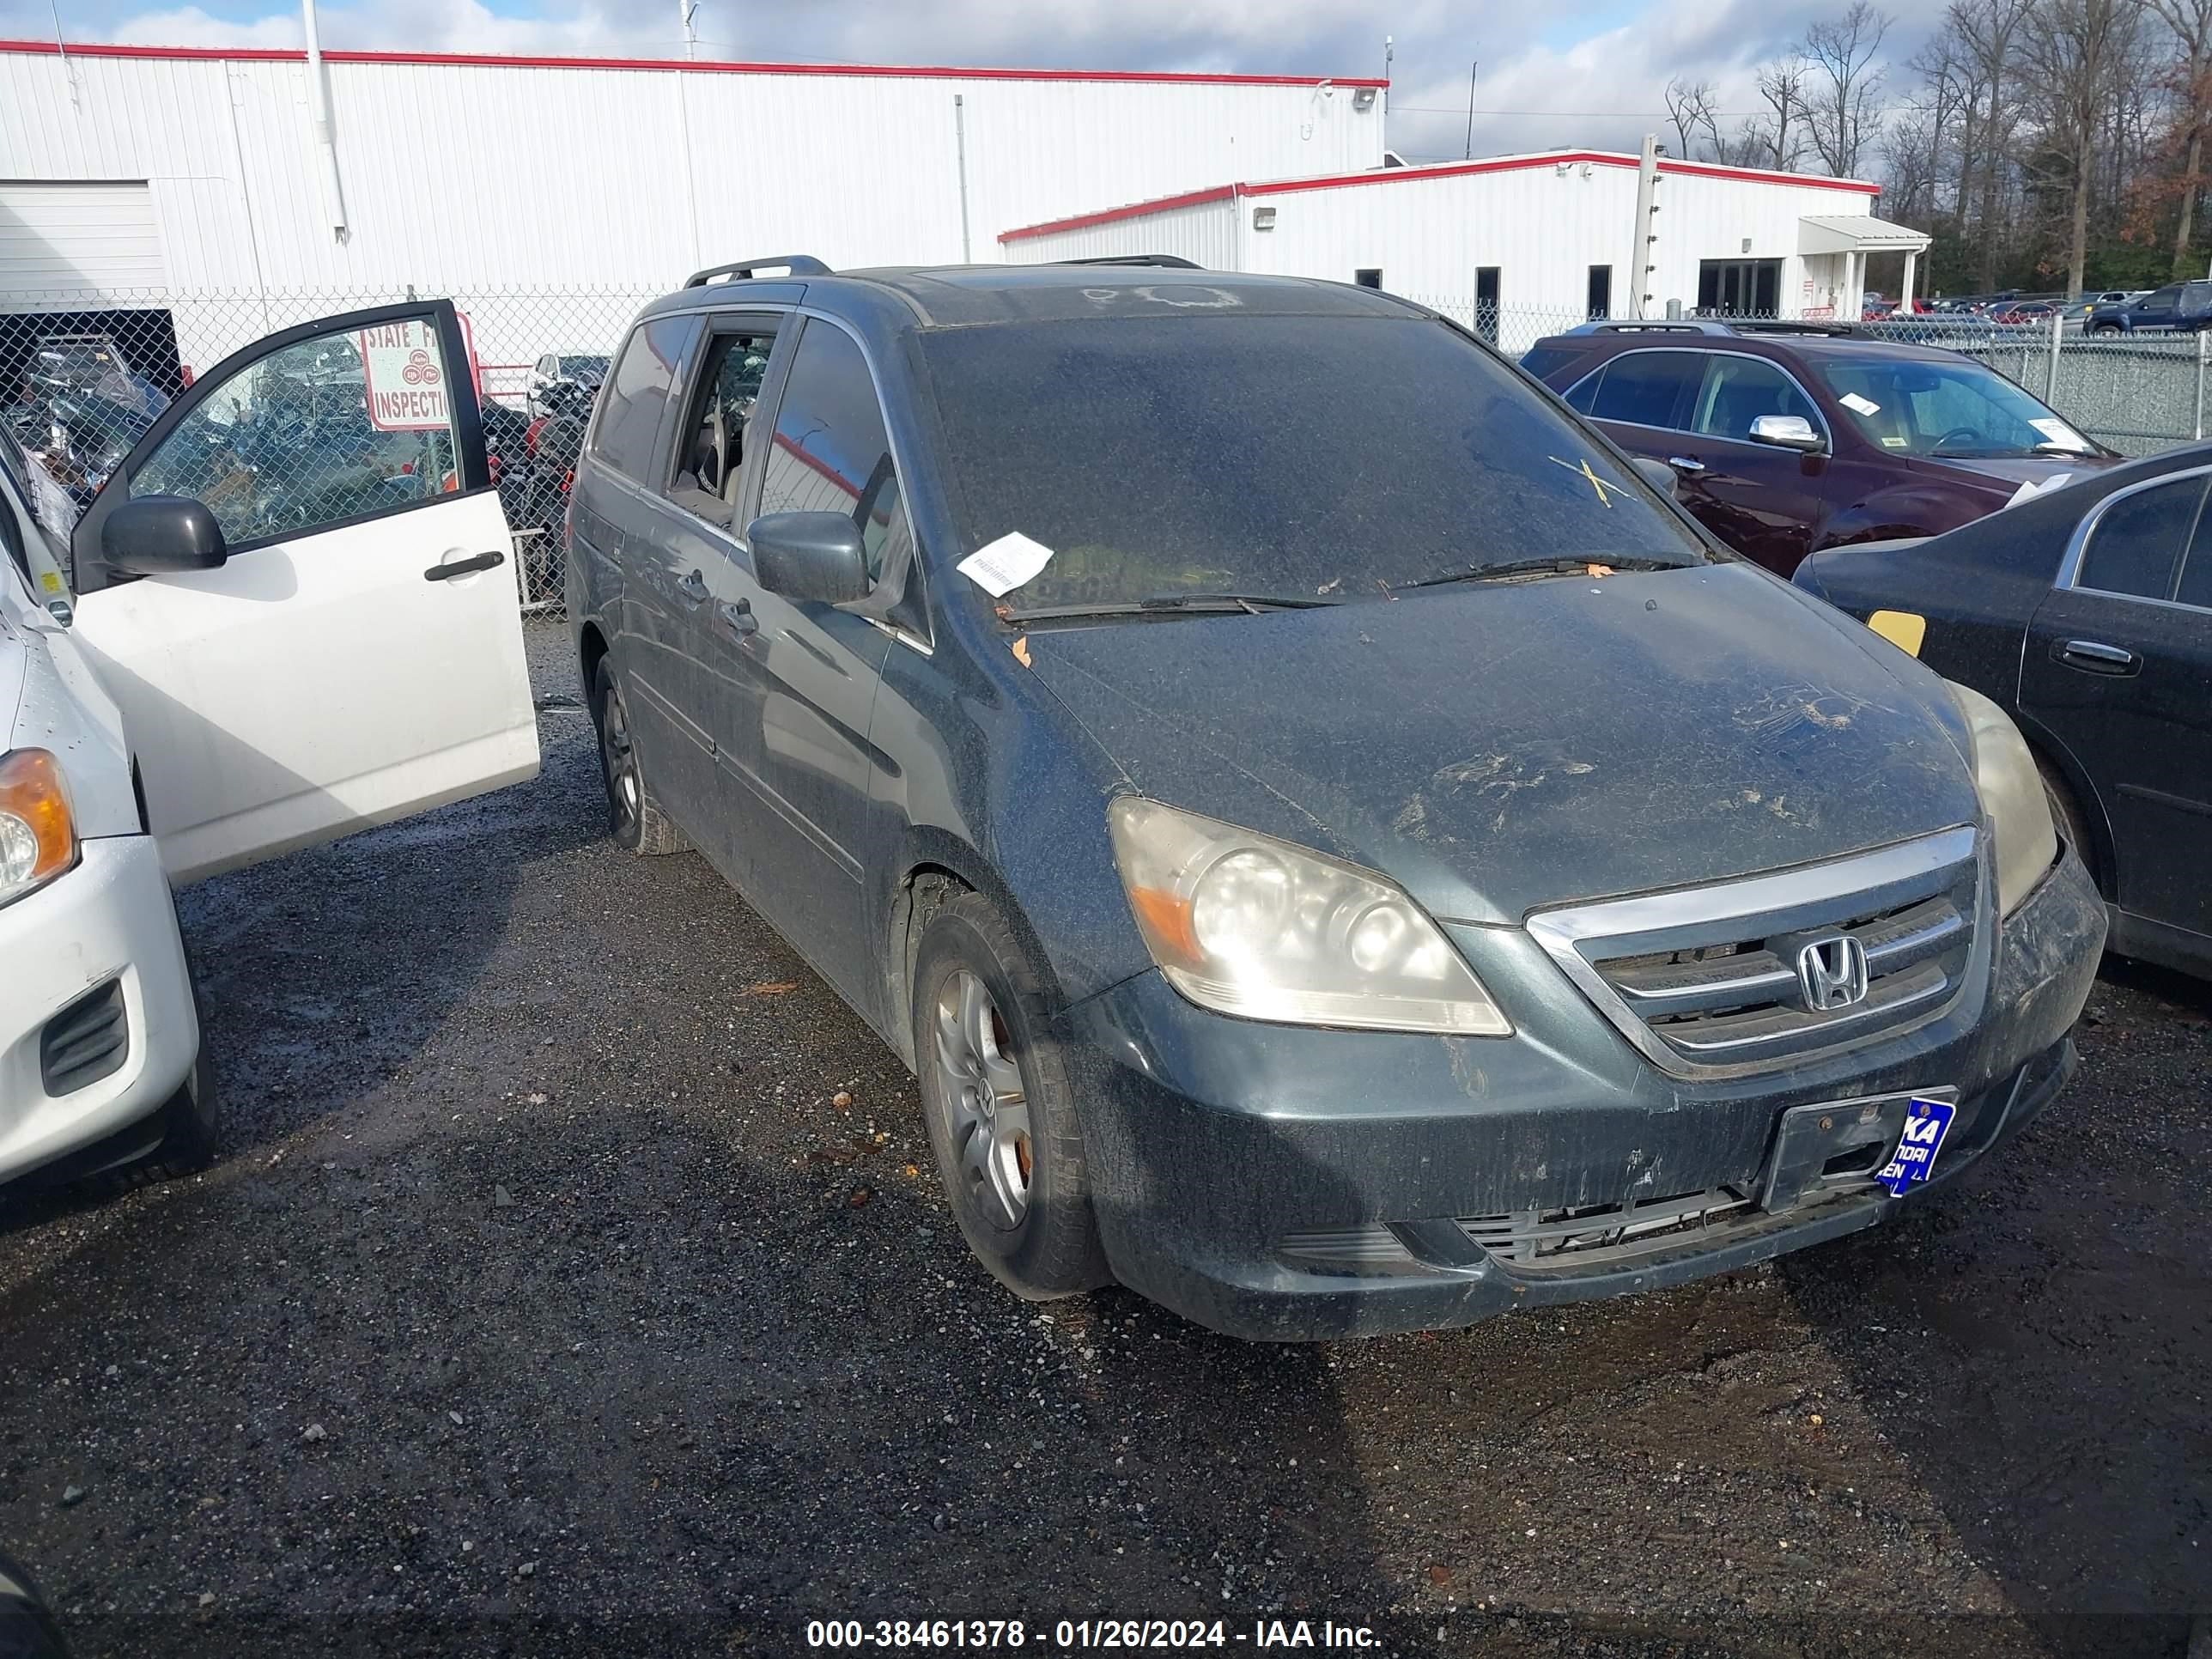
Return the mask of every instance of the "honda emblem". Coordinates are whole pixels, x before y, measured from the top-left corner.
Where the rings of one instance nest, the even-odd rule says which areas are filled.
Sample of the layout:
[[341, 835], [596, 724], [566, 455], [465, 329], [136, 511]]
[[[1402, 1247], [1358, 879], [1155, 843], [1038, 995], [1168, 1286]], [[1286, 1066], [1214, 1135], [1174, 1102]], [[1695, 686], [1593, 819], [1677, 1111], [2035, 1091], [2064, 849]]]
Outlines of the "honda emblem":
[[1863, 943], [1855, 936], [1845, 934], [1811, 941], [1802, 947], [1796, 957], [1796, 970], [1806, 1006], [1815, 1012], [1829, 1012], [1852, 1006], [1866, 1000], [1869, 989], [1868, 958]]

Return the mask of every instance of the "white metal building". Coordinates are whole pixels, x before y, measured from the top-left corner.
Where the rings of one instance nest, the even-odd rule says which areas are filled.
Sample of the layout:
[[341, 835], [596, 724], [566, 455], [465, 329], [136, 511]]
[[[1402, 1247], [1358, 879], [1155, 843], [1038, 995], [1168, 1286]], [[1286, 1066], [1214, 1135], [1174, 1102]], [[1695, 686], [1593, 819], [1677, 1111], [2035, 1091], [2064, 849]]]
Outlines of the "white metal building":
[[1210, 268], [1364, 282], [1467, 315], [1659, 315], [1674, 301], [1683, 308], [1802, 316], [1855, 315], [1869, 253], [1904, 253], [1907, 290], [1926, 235], [1872, 216], [1878, 186], [1864, 181], [1753, 170], [1664, 159], [1657, 161], [1642, 312], [1632, 283], [1638, 248], [1639, 157], [1630, 154], [1574, 150], [1224, 185], [1021, 226], [999, 234], [1005, 259], [1034, 261], [1139, 252], [1178, 254]]
[[[653, 295], [716, 259], [805, 251], [839, 266], [992, 258], [996, 233], [1091, 200], [1126, 200], [1188, 189], [1221, 177], [1358, 169], [1382, 161], [1384, 123], [1375, 81], [1269, 76], [495, 58], [353, 52], [324, 53], [337, 169], [331, 180], [315, 130], [310, 67], [303, 52], [0, 42], [0, 312], [27, 309], [61, 292], [131, 301], [176, 295], [179, 341], [203, 365], [232, 340], [192, 342], [190, 295], [314, 293], [332, 298], [595, 289]], [[509, 356], [599, 342], [496, 337], [507, 308], [478, 307], [479, 349]], [[235, 333], [246, 319], [234, 303], [198, 326]]]

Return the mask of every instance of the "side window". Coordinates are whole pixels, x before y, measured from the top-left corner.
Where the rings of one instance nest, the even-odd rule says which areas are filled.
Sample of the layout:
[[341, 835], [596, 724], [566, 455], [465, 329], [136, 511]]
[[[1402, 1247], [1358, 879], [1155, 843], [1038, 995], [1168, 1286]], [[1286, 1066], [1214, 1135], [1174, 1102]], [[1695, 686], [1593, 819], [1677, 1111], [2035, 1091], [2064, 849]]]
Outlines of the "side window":
[[658, 319], [634, 330], [601, 393], [601, 407], [592, 442], [592, 454], [631, 479], [645, 483], [653, 473], [653, 445], [681, 358], [699, 320], [689, 315]]
[[426, 317], [311, 337], [260, 357], [205, 393], [130, 477], [132, 496], [168, 494], [197, 497], [211, 510], [232, 549], [307, 534], [361, 517], [417, 502], [460, 488], [444, 356], [435, 324]]
[[685, 418], [679, 433], [670, 498], [714, 523], [727, 526], [732, 522], [746, 451], [746, 435], [775, 338], [772, 325], [715, 328], [708, 338]]
[[2178, 286], [2155, 290], [2138, 302], [2136, 309], [2142, 314], [2160, 314], [2173, 313], [2176, 309], [2181, 290]]
[[1762, 415], [1796, 416], [1819, 427], [1823, 423], [1810, 402], [1790, 377], [1769, 362], [1717, 353], [1710, 357], [1690, 428], [1702, 434], [1738, 440], [1747, 439], [1753, 422]]
[[2172, 592], [2176, 567], [2195, 530], [2207, 483], [2203, 476], [2174, 480], [2123, 498], [2110, 506], [2093, 530], [2074, 584], [2078, 588], [2158, 599], [2166, 599]]
[[540, 377], [547, 379], [554, 378], [557, 373], [557, 360], [551, 355], [541, 356], [535, 365], [535, 370]]
[[2199, 281], [2186, 283], [2182, 291], [2180, 308], [2185, 314], [2199, 315], [2212, 308], [2212, 283]]
[[2184, 562], [2173, 597], [2178, 603], [2212, 611], [2212, 516], [2200, 512], [2194, 536]]
[[875, 388], [865, 359], [851, 337], [832, 324], [811, 319], [800, 337], [779, 407], [771, 449], [765, 460], [759, 514], [826, 510], [850, 515], [862, 532], [871, 582], [879, 580], [894, 551], [902, 548], [911, 536]]
[[1640, 351], [1625, 355], [1608, 363], [1589, 411], [1595, 418], [1662, 428], [1681, 428], [1691, 393], [1701, 380], [1705, 361], [1697, 354], [1676, 351]]

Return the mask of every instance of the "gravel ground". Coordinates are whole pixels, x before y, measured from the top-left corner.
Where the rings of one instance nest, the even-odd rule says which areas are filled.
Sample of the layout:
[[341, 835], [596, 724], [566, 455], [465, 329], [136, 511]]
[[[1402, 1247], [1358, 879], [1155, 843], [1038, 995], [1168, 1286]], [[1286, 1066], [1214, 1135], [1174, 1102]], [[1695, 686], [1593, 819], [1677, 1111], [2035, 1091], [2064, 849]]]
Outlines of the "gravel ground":
[[1039, 1310], [1012, 1301], [969, 1259], [935, 1193], [912, 1082], [897, 1062], [696, 858], [628, 859], [602, 837], [590, 741], [557, 629], [538, 626], [546, 769], [535, 784], [198, 887], [185, 896], [231, 1115], [224, 1159], [204, 1176], [114, 1196], [17, 1194], [0, 1209], [0, 1540], [35, 1565], [82, 1655], [775, 1653], [802, 1649], [809, 1618], [909, 1619], [1221, 1618], [1231, 1649], [1263, 1619], [1368, 1626], [1389, 1652], [1632, 1656], [1907, 1654], [2182, 1656], [2212, 1603], [2212, 990], [2116, 966], [2097, 988], [2074, 1089], [2005, 1155], [1899, 1225], [1697, 1287], [1427, 1336], [1294, 1349], [1228, 1343], [1116, 1291]]

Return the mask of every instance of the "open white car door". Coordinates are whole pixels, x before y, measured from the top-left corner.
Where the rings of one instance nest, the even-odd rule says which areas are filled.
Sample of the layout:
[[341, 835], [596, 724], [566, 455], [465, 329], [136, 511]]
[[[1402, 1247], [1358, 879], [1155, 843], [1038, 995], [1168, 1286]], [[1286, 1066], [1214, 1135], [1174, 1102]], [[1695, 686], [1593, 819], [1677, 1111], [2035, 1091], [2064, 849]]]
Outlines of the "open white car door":
[[206, 876], [535, 775], [539, 758], [509, 532], [489, 473], [462, 331], [449, 301], [421, 301], [349, 313], [281, 331], [241, 349], [204, 376], [164, 413], [103, 488], [75, 531], [77, 636], [122, 712], [166, 867], [179, 882]]

